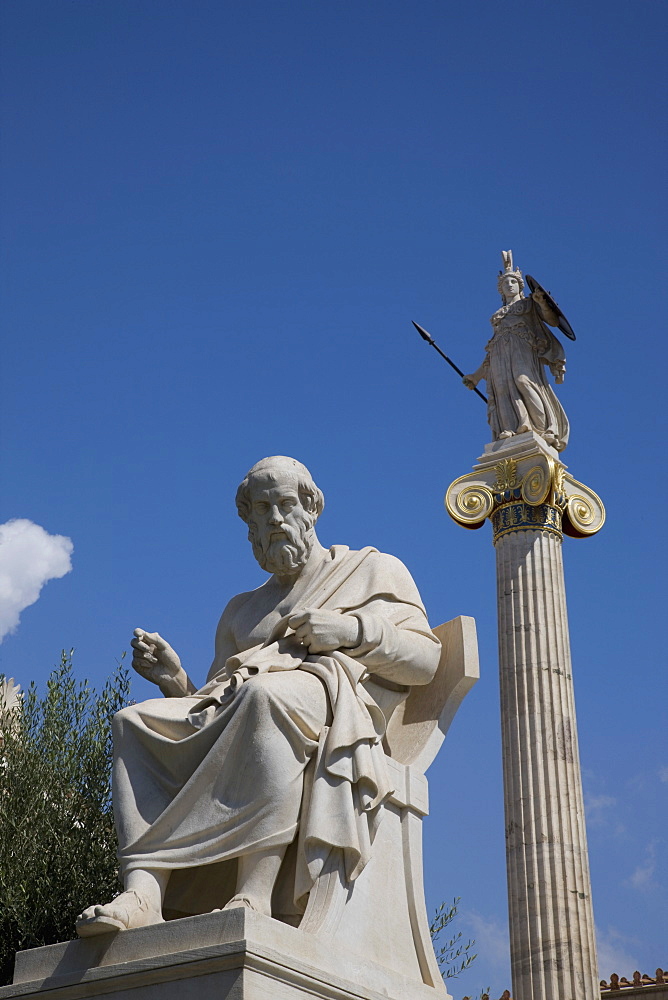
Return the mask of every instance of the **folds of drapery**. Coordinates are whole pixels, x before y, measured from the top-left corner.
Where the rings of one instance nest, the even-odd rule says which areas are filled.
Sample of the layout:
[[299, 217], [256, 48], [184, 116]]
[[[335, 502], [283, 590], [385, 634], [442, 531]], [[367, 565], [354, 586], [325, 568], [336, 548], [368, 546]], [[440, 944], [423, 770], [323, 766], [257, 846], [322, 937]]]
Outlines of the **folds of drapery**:
[[546, 376], [545, 365], [563, 369], [566, 361], [563, 346], [538, 314], [534, 301], [530, 296], [498, 311], [492, 318], [495, 334], [486, 347], [487, 355], [484, 365], [488, 396], [488, 419], [496, 439], [502, 431], [534, 430], [539, 434], [555, 437], [560, 451], [567, 445], [569, 434], [569, 423], [561, 404]]
[[[336, 545], [331, 552], [331, 563], [302, 598], [302, 605], [359, 614], [363, 636], [359, 649], [314, 656], [292, 635], [285, 635], [286, 619], [263, 644], [229, 658], [224, 674], [215, 676], [191, 698], [165, 700], [175, 718], [167, 725], [144, 718], [141, 754], [144, 773], [163, 768], [167, 740], [180, 743], [176, 756], [183, 759], [148, 811], [131, 786], [141, 778], [124, 775], [125, 794], [145, 816], [145, 828], [139, 837], [121, 838], [121, 857], [126, 867], [194, 868], [291, 841], [299, 829], [294, 896], [300, 907], [332, 847], [342, 849], [348, 881], [355, 880], [369, 860], [383, 802], [391, 792], [382, 745], [386, 719], [364, 685], [367, 658], [379, 672], [407, 660], [414, 645], [417, 660], [425, 647], [438, 664], [438, 642], [431, 633], [415, 585], [401, 563], [370, 548], [356, 553]], [[242, 689], [263, 686], [261, 675], [283, 673], [280, 698], [267, 694], [271, 703], [263, 720], [253, 717], [255, 699]], [[327, 694], [328, 718], [310, 719], [308, 705], [297, 702], [314, 698], [312, 684], [294, 675], [309, 674]], [[280, 728], [280, 740], [269, 738], [263, 749], [257, 726]], [[266, 755], [277, 753], [276, 767], [267, 769]], [[219, 807], [237, 801], [240, 815]], [[215, 826], [216, 815], [224, 826], [223, 837]], [[156, 741], [146, 735], [153, 725]], [[116, 763], [121, 776], [123, 760]]]

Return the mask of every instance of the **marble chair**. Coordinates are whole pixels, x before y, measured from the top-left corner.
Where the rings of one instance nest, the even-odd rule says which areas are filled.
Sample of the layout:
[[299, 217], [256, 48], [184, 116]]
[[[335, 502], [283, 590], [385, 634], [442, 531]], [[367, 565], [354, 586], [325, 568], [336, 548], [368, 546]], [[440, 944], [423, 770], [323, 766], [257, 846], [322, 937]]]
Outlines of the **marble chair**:
[[458, 617], [434, 629], [443, 646], [437, 674], [428, 686], [412, 688], [408, 694], [375, 679], [366, 682], [388, 718], [385, 748], [395, 790], [384, 806], [385, 813], [376, 836], [372, 859], [352, 887], [346, 885], [342, 876], [340, 852], [331, 851], [326, 868], [311, 891], [304, 915], [299, 925], [303, 931], [331, 939], [333, 945], [349, 952], [359, 951], [399, 973], [440, 989], [444, 989], [431, 942], [424, 895], [422, 855], [422, 818], [428, 814], [428, 785], [425, 773], [438, 752], [461, 701], [480, 676], [475, 623], [472, 617]]
[[[288, 851], [273, 897], [273, 917], [331, 944], [340, 954], [359, 954], [410, 979], [441, 990], [443, 985], [431, 942], [424, 897], [422, 865], [422, 818], [428, 814], [428, 785], [425, 772], [436, 756], [461, 701], [479, 677], [475, 620], [470, 617], [458, 617], [434, 629], [443, 646], [437, 674], [428, 685], [408, 689], [373, 676], [365, 683], [389, 720], [384, 746], [394, 792], [383, 806], [384, 814], [375, 839], [371, 861], [352, 886], [344, 880], [341, 851], [330, 850], [303, 913], [297, 911], [292, 900], [294, 879], [294, 851]], [[202, 913], [223, 905], [235, 892], [236, 862], [228, 862], [199, 869], [172, 873], [163, 910], [167, 920]]]

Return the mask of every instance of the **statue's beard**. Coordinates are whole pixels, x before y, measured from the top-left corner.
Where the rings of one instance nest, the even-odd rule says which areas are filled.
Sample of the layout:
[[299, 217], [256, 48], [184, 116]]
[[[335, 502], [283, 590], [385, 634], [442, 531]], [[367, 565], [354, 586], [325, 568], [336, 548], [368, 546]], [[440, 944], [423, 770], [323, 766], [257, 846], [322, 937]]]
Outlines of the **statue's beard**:
[[267, 534], [261, 536], [254, 525], [249, 525], [249, 536], [255, 557], [262, 569], [271, 574], [284, 575], [296, 573], [305, 566], [313, 544], [311, 518], [304, 517], [297, 527], [284, 522], [280, 527], [281, 535], [272, 537]]

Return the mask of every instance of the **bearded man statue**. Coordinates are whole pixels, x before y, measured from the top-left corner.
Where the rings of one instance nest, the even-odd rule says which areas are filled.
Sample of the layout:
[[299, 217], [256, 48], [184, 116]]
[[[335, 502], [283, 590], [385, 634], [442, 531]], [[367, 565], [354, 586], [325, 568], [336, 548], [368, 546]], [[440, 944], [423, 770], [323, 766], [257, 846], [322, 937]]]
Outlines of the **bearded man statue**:
[[206, 684], [198, 689], [186, 674], [176, 653], [160, 635], [135, 628], [133, 666], [142, 676], [156, 683], [165, 697], [126, 707], [114, 717], [113, 795], [124, 891], [108, 904], [88, 907], [78, 918], [78, 935], [87, 936], [154, 924], [168, 917], [242, 906], [276, 917], [276, 882], [290, 856], [291, 919], [296, 922], [332, 848], [341, 850], [346, 881], [352, 884], [369, 860], [382, 805], [391, 792], [382, 744], [387, 719], [372, 692], [390, 688], [396, 701], [406, 697], [412, 685], [428, 684], [436, 672], [442, 648], [430, 629], [416, 586], [402, 562], [370, 547], [355, 552], [343, 546], [322, 547], [314, 530], [325, 501], [307, 469], [294, 459], [278, 456], [256, 463], [238, 488], [236, 502], [260, 566], [272, 575], [258, 589], [233, 597], [220, 618], [215, 641], [215, 656]]

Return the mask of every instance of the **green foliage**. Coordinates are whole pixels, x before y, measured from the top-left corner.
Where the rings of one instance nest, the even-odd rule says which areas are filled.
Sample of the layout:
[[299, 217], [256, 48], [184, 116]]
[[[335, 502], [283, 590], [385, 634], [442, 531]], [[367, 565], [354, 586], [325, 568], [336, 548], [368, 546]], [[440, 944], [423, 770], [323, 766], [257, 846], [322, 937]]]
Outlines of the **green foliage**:
[[439, 939], [443, 931], [455, 918], [457, 914], [460, 897], [456, 897], [450, 906], [443, 902], [437, 909], [430, 925], [430, 934], [441, 973], [444, 979], [455, 978], [471, 965], [478, 954], [470, 952], [476, 942], [470, 939], [465, 945], [462, 940], [462, 931], [457, 932], [447, 943], [442, 943]]
[[11, 981], [14, 951], [72, 939], [76, 915], [93, 902], [109, 898], [117, 892], [118, 869], [111, 801], [111, 717], [129, 701], [130, 675], [120, 664], [99, 695], [84, 682], [74, 681], [71, 655], [63, 651], [60, 664], [49, 677], [45, 698], [39, 699], [34, 683], [11, 711], [3, 713], [0, 705], [0, 984]]

